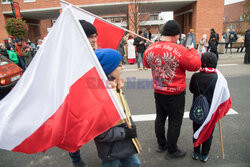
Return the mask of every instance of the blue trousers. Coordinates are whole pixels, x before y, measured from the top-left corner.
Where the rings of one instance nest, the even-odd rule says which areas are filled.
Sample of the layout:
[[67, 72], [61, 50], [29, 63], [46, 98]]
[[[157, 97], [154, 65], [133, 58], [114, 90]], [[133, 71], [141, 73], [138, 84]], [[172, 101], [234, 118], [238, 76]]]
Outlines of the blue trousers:
[[136, 154], [134, 154], [130, 156], [129, 157], [118, 160], [108, 161], [102, 160], [102, 167], [119, 167], [119, 163], [120, 163], [124, 166], [122, 167], [139, 167], [141, 163], [138, 158]]
[[140, 68], [141, 61], [144, 69], [144, 65], [142, 61], [143, 59], [143, 54], [145, 53], [141, 52], [137, 52], [137, 56], [136, 59], [138, 68]]

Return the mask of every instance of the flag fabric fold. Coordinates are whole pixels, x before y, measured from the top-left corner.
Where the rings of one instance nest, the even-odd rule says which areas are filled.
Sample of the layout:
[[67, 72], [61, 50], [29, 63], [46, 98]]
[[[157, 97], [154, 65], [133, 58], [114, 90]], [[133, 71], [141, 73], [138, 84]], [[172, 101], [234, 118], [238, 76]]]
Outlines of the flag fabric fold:
[[69, 3], [64, 1], [60, 1], [61, 3], [62, 10], [63, 10], [68, 6], [72, 6], [72, 10], [77, 18], [77, 19], [81, 20], [85, 20], [89, 22], [95, 26], [97, 30], [98, 35], [97, 42], [98, 47], [103, 48], [111, 48], [116, 50], [123, 36], [125, 31], [120, 27], [113, 25], [113, 24], [98, 18], [93, 14], [87, 11], [77, 7]]
[[205, 142], [210, 136], [218, 120], [224, 117], [227, 113], [231, 107], [232, 104], [230, 94], [228, 87], [227, 81], [226, 80], [222, 74], [218, 69], [216, 69], [218, 77], [214, 91], [212, 102], [211, 104], [209, 113], [206, 119], [200, 128], [195, 132], [194, 137], [196, 140], [197, 141], [193, 144], [195, 148], [196, 147]]
[[[109, 86], [106, 84], [107, 79], [79, 22], [72, 11], [72, 7], [69, 6], [63, 10], [59, 17], [41, 46], [36, 55], [27, 69], [12, 91], [6, 97], [0, 101], [0, 149], [4, 149], [12, 151], [27, 153], [29, 154], [44, 151], [55, 146], [71, 152], [78, 150], [84, 144], [88, 142], [98, 135], [109, 129], [125, 117], [123, 110], [112, 89], [104, 89]], [[92, 83], [99, 80], [98, 84], [102, 89], [95, 88]]]

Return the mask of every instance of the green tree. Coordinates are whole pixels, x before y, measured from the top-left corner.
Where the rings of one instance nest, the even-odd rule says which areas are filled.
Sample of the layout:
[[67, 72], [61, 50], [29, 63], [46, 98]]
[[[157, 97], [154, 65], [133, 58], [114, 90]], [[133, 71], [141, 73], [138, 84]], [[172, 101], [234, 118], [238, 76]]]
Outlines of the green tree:
[[250, 22], [250, 0], [245, 0], [245, 2], [243, 4], [243, 12], [242, 17], [245, 23], [246, 22], [249, 26]]
[[22, 38], [26, 37], [26, 36], [28, 33], [28, 26], [25, 21], [26, 20], [24, 20], [20, 18], [8, 18], [6, 22], [6, 26], [5, 27], [9, 35], [11, 35], [15, 37], [16, 38]]

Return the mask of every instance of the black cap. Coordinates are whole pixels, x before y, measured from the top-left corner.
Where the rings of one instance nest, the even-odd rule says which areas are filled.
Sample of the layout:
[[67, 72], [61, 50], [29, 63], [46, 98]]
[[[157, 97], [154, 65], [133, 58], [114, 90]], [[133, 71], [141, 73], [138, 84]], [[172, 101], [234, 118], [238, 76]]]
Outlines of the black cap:
[[93, 26], [94, 25], [84, 20], [79, 20], [80, 23], [87, 36], [88, 37], [89, 37], [94, 34], [97, 34], [97, 32], [96, 28]]
[[161, 35], [168, 36], [174, 36], [180, 34], [180, 30], [181, 31], [179, 23], [173, 20], [169, 20], [168, 23], [167, 21], [163, 27], [163, 31], [162, 29]]
[[202, 65], [201, 64], [202, 68], [207, 67], [216, 68], [217, 64], [217, 57], [215, 53], [210, 52], [206, 52], [202, 55], [201, 59]]

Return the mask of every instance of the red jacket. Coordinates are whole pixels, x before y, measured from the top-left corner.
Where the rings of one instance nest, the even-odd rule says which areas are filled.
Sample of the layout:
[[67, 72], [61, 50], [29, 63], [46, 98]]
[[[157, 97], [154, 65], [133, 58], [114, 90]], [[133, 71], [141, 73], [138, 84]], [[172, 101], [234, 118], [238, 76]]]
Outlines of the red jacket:
[[185, 90], [186, 86], [186, 77], [185, 70], [192, 71], [198, 71], [201, 65], [201, 61], [200, 57], [198, 53], [195, 49], [188, 49], [181, 45], [176, 44], [172, 42], [164, 41], [160, 41], [156, 43], [151, 45], [150, 45], [144, 53], [143, 63], [147, 68], [151, 68], [152, 72], [152, 76], [154, 81], [153, 87], [155, 92], [168, 95], [179, 94]]

